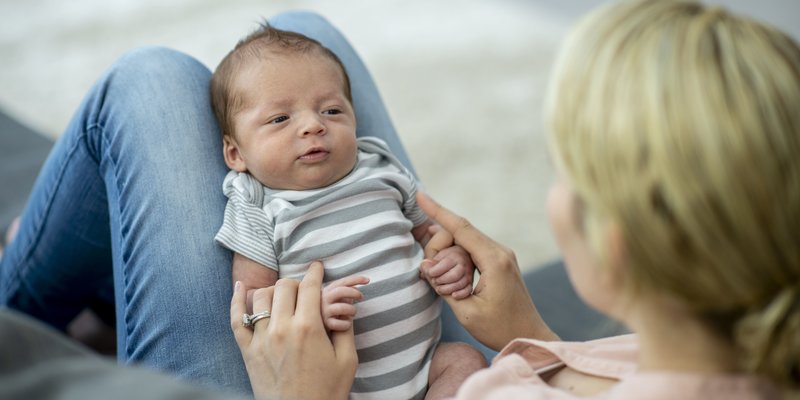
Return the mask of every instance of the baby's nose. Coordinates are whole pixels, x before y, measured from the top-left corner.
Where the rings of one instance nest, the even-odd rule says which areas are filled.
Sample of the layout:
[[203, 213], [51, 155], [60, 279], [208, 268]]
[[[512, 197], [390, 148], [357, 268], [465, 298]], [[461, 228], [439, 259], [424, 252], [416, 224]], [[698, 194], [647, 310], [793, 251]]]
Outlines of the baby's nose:
[[303, 119], [303, 122], [299, 133], [303, 136], [312, 135], [317, 135], [325, 133], [325, 126], [322, 122], [318, 116], [314, 115]]

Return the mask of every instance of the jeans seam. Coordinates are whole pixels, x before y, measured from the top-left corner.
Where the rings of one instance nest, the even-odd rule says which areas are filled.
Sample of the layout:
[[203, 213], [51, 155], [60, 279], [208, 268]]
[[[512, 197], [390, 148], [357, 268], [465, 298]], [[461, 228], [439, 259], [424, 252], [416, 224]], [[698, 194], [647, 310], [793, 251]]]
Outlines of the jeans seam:
[[[105, 134], [105, 130], [101, 128], [102, 152], [110, 166], [112, 171], [117, 171], [118, 162], [110, 151], [111, 145], [109, 138]], [[125, 339], [125, 349], [117, 349], [118, 356], [123, 353], [126, 361], [130, 358], [128, 338], [130, 330], [129, 322], [127, 312], [121, 316], [117, 316], [117, 320], [122, 319], [125, 331], [123, 332]], [[121, 290], [125, 303], [124, 309], [127, 310], [127, 305], [131, 303], [127, 293], [128, 282], [127, 269], [121, 265], [113, 272], [121, 274], [121, 280], [123, 287], [114, 290]], [[119, 222], [120, 246], [119, 251], [120, 262], [126, 263], [122, 256], [125, 252], [121, 247], [125, 242], [123, 237], [124, 233], [124, 229], [122, 229], [122, 210], [119, 209], [120, 201], [117, 201], [117, 215], [121, 216]], [[115, 172], [114, 177], [114, 183], [116, 189], [120, 187], [117, 181], [117, 175]], [[110, 200], [108, 204], [109, 210], [109, 218], [111, 218], [110, 211], [111, 203]], [[101, 174], [101, 178], [105, 179], [105, 174]], [[108, 192], [108, 182], [106, 181], [106, 189]], [[114, 256], [112, 256], [112, 269], [113, 263]], [[121, 332], [117, 332], [118, 337]], [[119, 310], [116, 306], [114, 307]]]

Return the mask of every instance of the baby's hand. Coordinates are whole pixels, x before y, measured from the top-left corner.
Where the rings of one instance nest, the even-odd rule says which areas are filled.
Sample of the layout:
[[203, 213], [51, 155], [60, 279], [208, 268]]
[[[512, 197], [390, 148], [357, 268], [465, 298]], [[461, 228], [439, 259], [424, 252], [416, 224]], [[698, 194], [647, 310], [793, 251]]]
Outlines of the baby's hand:
[[324, 324], [327, 330], [332, 331], [347, 331], [352, 325], [352, 320], [355, 316], [356, 312], [355, 302], [363, 299], [363, 295], [355, 286], [369, 283], [369, 278], [362, 276], [348, 276], [335, 281], [326, 286], [322, 289], [321, 310]]
[[469, 296], [472, 292], [472, 285], [474, 269], [474, 265], [468, 253], [459, 246], [455, 245], [439, 251], [432, 260], [428, 259], [424, 261], [420, 267], [420, 275], [427, 280], [436, 292], [440, 295], [450, 295], [455, 299], [463, 299]]

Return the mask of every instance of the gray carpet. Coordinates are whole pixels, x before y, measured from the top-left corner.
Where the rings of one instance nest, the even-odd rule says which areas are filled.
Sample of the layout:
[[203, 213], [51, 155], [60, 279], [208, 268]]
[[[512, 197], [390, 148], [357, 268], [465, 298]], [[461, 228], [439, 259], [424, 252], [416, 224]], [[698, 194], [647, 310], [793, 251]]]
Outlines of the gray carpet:
[[0, 110], [0, 189], [0, 229], [5, 229], [15, 217], [22, 212], [34, 181], [52, 145], [52, 141], [18, 122]]

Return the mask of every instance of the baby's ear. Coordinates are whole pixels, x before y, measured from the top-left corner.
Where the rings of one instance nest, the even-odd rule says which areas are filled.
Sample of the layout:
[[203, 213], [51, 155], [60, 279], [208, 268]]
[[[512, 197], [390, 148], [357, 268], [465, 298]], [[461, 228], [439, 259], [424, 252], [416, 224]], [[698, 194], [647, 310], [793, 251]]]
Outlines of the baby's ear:
[[247, 170], [245, 162], [240, 153], [238, 144], [230, 134], [223, 134], [223, 151], [225, 163], [229, 168], [238, 172], [244, 172]]

